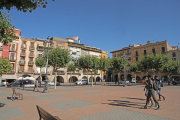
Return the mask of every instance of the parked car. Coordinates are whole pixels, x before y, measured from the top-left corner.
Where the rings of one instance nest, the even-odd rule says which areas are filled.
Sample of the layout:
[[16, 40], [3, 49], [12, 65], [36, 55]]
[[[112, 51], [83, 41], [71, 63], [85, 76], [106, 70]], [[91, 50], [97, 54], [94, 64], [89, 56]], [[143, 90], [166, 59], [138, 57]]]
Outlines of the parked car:
[[83, 85], [88, 84], [88, 80], [86, 79], [81, 79], [77, 81], [74, 83], [77, 85]]
[[20, 87], [24, 84], [26, 84], [26, 82], [24, 81], [15, 81], [17, 82], [12, 82], [6, 85], [9, 87]]
[[140, 83], [145, 83], [146, 81], [147, 80], [144, 79], [140, 80]]
[[180, 80], [177, 79], [177, 80], [172, 81], [172, 84], [175, 85], [180, 84]]
[[134, 78], [132, 78], [131, 83], [136, 83], [136, 79]]
[[5, 79], [1, 81], [1, 85], [4, 86], [6, 85], [6, 80]]
[[[119, 81], [120, 84], [124, 84], [124, 79], [120, 80]], [[126, 84], [130, 83], [128, 82], [130, 81], [126, 80]]]
[[[48, 81], [49, 86], [54, 86], [54, 81], [50, 81], [49, 83]], [[61, 84], [58, 82], [56, 82], [56, 86], [59, 86]]]

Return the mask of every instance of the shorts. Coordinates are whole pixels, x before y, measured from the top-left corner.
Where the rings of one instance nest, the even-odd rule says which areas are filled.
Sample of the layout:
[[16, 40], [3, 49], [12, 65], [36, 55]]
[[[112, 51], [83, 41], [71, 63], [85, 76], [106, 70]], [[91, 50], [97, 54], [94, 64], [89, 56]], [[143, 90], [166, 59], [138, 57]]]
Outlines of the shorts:
[[145, 95], [149, 94], [148, 93], [148, 90], [146, 90]]
[[156, 90], [158, 91], [155, 93], [159, 94], [160, 92], [160, 90]]
[[153, 90], [148, 92], [148, 97], [151, 97], [151, 95], [154, 99], [155, 97], [155, 91]]

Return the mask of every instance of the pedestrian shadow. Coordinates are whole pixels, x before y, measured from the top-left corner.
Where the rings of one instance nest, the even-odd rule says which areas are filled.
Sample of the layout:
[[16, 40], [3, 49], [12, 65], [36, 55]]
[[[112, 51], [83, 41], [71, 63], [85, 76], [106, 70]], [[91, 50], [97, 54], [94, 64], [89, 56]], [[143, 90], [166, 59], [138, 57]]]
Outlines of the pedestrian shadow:
[[141, 100], [145, 101], [147, 99], [136, 98], [124, 97], [120, 97], [123, 98], [130, 99]]
[[5, 104], [4, 103], [0, 103], [0, 108], [5, 106]]
[[120, 106], [125, 107], [136, 108], [141, 109], [141, 106], [145, 105], [143, 104], [145, 103], [134, 102], [122, 100], [107, 100], [111, 102], [109, 103], [103, 103], [101, 104], [106, 104], [114, 106]]
[[[7, 97], [8, 100], [12, 100], [12, 97]], [[18, 97], [15, 97], [15, 99], [18, 99]]]

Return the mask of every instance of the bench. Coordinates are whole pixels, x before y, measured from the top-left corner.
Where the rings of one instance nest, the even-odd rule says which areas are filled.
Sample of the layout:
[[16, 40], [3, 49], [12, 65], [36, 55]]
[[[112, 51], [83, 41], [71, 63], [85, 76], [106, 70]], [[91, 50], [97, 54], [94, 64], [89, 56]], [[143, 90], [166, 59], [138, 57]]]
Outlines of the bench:
[[12, 101], [15, 100], [16, 95], [17, 97], [18, 95], [20, 99], [20, 95], [22, 100], [23, 100], [23, 94], [19, 93], [16, 93], [15, 88], [12, 88], [13, 92], [12, 97]]
[[50, 114], [43, 109], [37, 105], [36, 104], [39, 115], [40, 118], [38, 119], [41, 120], [43, 117], [43, 120], [61, 120], [58, 116], [54, 116]]
[[108, 82], [104, 82], [104, 85], [112, 85]]

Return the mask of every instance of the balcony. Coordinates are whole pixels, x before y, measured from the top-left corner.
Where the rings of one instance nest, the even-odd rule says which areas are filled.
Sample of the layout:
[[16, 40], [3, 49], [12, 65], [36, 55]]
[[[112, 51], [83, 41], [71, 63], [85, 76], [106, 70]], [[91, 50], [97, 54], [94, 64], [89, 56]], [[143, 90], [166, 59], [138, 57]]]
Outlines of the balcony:
[[13, 69], [8, 72], [6, 73], [10, 74], [14, 74], [15, 72], [15, 70]]
[[21, 47], [22, 49], [26, 49], [26, 44], [22, 44]]
[[34, 46], [30, 46], [29, 49], [30, 50], [34, 50], [35, 49]]
[[139, 56], [139, 54], [135, 54], [135, 56]]
[[163, 53], [163, 54], [167, 52], [164, 50], [162, 50], [161, 53]]
[[30, 53], [29, 56], [30, 57], [34, 57], [34, 53]]
[[128, 60], [131, 60], [131, 57], [128, 57]]
[[25, 52], [21, 52], [20, 55], [21, 56], [26, 56], [26, 53]]
[[1, 47], [0, 45], [0, 51], [4, 50], [3, 49], [2, 45]]
[[25, 60], [21, 60], [20, 59], [19, 64], [23, 65], [27, 63], [26, 62]]
[[143, 53], [143, 55], [147, 55], [147, 53]]
[[22, 69], [18, 70], [18, 73], [24, 73], [24, 71], [25, 70]]
[[12, 61], [16, 61], [16, 57], [10, 57], [9, 60]]
[[[65, 72], [63, 71], [57, 71], [57, 75], [65, 75]], [[53, 71], [53, 75], [55, 75], [55, 71]]]
[[130, 55], [131, 53], [132, 52], [127, 52], [126, 55]]
[[34, 70], [33, 69], [30, 69], [26, 72], [24, 73], [34, 73]]
[[11, 47], [10, 46], [10, 50], [8, 51], [12, 52], [16, 52], [16, 49]]
[[43, 51], [45, 49], [43, 47], [39, 47], [38, 45], [37, 50], [38, 51]]
[[[40, 71], [34, 71], [34, 74], [39, 75], [40, 73]], [[47, 75], [46, 74], [46, 71], [41, 71], [42, 76], [43, 75]], [[50, 75], [51, 74], [51, 70], [50, 72], [49, 70], [47, 74]]]
[[29, 61], [28, 64], [29, 65], [34, 65], [34, 62], [33, 61]]

